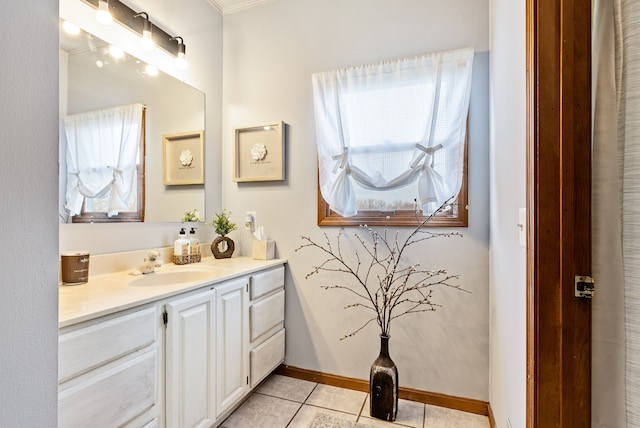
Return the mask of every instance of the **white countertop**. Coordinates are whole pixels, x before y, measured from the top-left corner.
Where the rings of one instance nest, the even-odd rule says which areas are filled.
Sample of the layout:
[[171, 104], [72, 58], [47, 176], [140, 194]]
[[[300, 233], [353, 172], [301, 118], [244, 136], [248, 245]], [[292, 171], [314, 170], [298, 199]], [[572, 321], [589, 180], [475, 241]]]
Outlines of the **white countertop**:
[[[158, 273], [134, 276], [130, 274], [131, 270], [94, 276], [90, 276], [88, 283], [77, 285], [59, 285], [59, 328], [64, 327], [169, 297], [205, 286], [286, 263], [285, 259], [261, 260], [255, 260], [249, 257], [234, 257], [227, 259], [216, 259], [212, 257], [204, 257], [201, 262], [183, 265], [165, 264]], [[180, 270], [191, 271], [196, 270], [210, 272], [204, 279], [199, 278], [194, 281], [168, 285], [146, 285], [134, 286], [129, 283], [139, 278]]]

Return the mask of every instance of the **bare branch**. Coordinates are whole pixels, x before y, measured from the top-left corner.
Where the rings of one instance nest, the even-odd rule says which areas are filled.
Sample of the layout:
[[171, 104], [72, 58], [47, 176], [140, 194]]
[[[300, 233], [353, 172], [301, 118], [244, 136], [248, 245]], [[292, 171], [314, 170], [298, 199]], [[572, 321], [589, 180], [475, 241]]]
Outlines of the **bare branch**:
[[355, 335], [360, 331], [362, 330], [369, 324], [373, 321], [376, 321], [376, 318], [371, 318], [364, 324], [360, 327], [354, 331], [340, 338], [340, 340], [344, 340], [345, 339], [351, 337]]
[[409, 314], [434, 311], [441, 305], [431, 302], [434, 287], [446, 287], [469, 293], [453, 281], [458, 279], [458, 275], [449, 275], [445, 269], [430, 270], [422, 268], [420, 262], [403, 266], [403, 256], [409, 247], [436, 238], [462, 237], [458, 232], [450, 232], [438, 233], [423, 229], [423, 226], [431, 220], [452, 201], [447, 201], [434, 213], [419, 223], [403, 241], [398, 230], [389, 235], [387, 228], [381, 233], [366, 225], [360, 226], [370, 239], [366, 239], [360, 234], [354, 233], [356, 249], [350, 253], [350, 258], [346, 258], [343, 252], [343, 244], [344, 228], [340, 229], [334, 244], [324, 232], [325, 243], [320, 244], [307, 236], [302, 236], [303, 243], [295, 251], [310, 247], [320, 250], [327, 258], [308, 273], [306, 278], [322, 273], [345, 274], [353, 279], [354, 285], [345, 284], [325, 285], [320, 287], [327, 290], [345, 290], [363, 301], [347, 304], [344, 308], [362, 308], [374, 311], [376, 315], [350, 334], [343, 336], [341, 340], [355, 335], [373, 321], [377, 321], [383, 334], [389, 334], [392, 320]]
[[320, 287], [327, 290], [332, 289], [342, 289], [354, 294], [363, 299], [367, 301], [371, 300], [366, 296], [357, 292], [357, 291], [345, 286], [335, 285], [331, 285], [333, 286], [322, 286]]

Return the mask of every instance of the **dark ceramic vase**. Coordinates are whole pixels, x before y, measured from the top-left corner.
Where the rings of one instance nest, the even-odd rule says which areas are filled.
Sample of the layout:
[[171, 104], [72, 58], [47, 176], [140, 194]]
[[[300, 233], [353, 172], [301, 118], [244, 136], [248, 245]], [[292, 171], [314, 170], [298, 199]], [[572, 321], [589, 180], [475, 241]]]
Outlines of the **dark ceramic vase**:
[[211, 248], [214, 258], [219, 259], [226, 258], [230, 258], [233, 253], [235, 248], [234, 241], [229, 238], [225, 236], [219, 236], [211, 243]]
[[395, 421], [397, 415], [398, 405], [398, 371], [396, 366], [390, 357], [388, 345], [389, 341], [389, 336], [381, 335], [380, 354], [371, 366], [370, 375], [370, 413], [371, 417], [389, 421]]

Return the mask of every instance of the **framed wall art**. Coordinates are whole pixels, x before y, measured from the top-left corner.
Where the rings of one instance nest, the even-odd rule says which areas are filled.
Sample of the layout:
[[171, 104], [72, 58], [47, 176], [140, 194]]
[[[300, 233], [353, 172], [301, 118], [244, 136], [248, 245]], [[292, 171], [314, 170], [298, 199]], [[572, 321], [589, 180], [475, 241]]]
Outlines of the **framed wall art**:
[[164, 185], [181, 185], [204, 184], [203, 138], [204, 131], [187, 132], [163, 135], [163, 181]]
[[235, 147], [234, 182], [281, 181], [285, 179], [285, 123], [281, 121], [260, 126], [241, 128], [235, 128]]

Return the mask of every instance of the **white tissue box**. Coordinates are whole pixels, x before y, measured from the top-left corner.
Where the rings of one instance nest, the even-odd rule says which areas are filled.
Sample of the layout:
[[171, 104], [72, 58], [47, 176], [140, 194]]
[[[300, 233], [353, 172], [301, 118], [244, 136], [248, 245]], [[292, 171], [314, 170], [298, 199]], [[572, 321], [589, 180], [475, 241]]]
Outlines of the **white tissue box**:
[[253, 240], [252, 258], [256, 260], [269, 260], [275, 258], [275, 241], [271, 240], [265, 241]]

